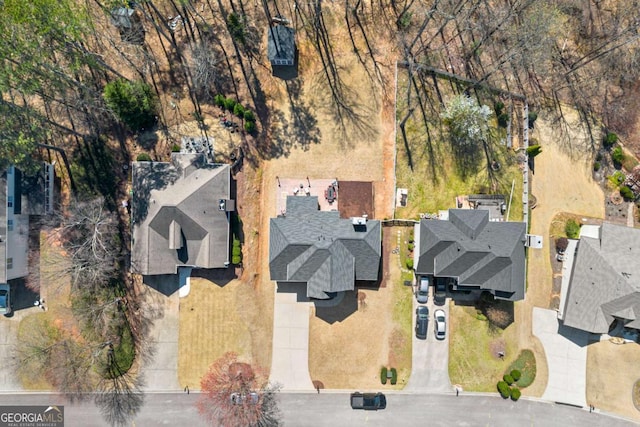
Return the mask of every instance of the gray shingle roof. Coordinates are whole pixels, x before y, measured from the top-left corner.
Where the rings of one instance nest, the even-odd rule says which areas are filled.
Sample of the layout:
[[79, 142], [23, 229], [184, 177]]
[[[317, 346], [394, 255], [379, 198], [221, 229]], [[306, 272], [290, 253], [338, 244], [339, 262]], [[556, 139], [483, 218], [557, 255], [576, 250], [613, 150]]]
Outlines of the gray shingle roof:
[[270, 246], [269, 263], [271, 280], [306, 283], [308, 297], [323, 299], [328, 297], [326, 293], [353, 290], [355, 280], [372, 281], [377, 280], [380, 265], [381, 247], [381, 223], [376, 220], [368, 220], [364, 231], [356, 231], [350, 219], [341, 219], [337, 211], [318, 211], [318, 197], [302, 196], [289, 196], [287, 200], [286, 217], [271, 218], [270, 229]]
[[490, 222], [488, 210], [474, 210], [450, 209], [449, 220], [431, 220], [423, 219], [420, 224], [419, 260], [415, 269], [417, 275], [431, 275], [457, 278], [458, 286], [473, 287], [489, 291], [498, 298], [516, 301], [524, 298], [525, 286], [525, 242], [526, 224], [519, 222]]
[[573, 266], [565, 305], [563, 321], [565, 325], [595, 333], [606, 333], [615, 317], [631, 321], [627, 326], [636, 328], [640, 327], [640, 270], [640, 230], [606, 223], [600, 228], [600, 239], [581, 237], [578, 246]]
[[292, 28], [281, 25], [276, 25], [267, 29], [268, 49], [267, 54], [270, 61], [280, 60], [295, 61], [295, 32]]
[[180, 265], [195, 266], [201, 268], [224, 268], [228, 262], [229, 242], [229, 220], [227, 212], [219, 210], [218, 203], [220, 199], [230, 199], [230, 169], [228, 165], [217, 165], [205, 163], [203, 154], [189, 154], [173, 153], [171, 163], [153, 162], [133, 162], [133, 191], [132, 206], [133, 234], [131, 259], [133, 272], [145, 275], [175, 274]]

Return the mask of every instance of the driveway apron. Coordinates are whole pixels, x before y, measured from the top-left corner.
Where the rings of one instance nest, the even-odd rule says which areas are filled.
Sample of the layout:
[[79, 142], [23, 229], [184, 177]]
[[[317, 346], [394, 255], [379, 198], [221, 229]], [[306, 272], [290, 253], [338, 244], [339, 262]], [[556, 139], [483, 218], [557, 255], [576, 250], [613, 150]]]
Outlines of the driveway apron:
[[556, 311], [533, 307], [533, 334], [540, 339], [546, 355], [549, 373], [547, 387], [542, 397], [546, 400], [583, 407], [586, 406], [586, 376], [587, 348], [589, 333], [560, 325], [558, 320]]

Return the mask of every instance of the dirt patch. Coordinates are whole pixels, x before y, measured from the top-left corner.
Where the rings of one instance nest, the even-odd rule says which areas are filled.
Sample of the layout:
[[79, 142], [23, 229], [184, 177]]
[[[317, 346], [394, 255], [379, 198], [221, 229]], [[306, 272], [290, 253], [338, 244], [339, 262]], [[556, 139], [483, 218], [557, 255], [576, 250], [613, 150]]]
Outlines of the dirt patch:
[[494, 359], [501, 359], [505, 353], [506, 349], [506, 341], [502, 338], [498, 338], [490, 341], [489, 346], [489, 350]]
[[640, 345], [633, 343], [619, 345], [606, 341], [589, 344], [587, 354], [587, 388], [586, 393], [587, 403], [593, 405], [598, 409], [619, 414], [640, 422], [640, 412], [634, 407], [633, 397], [634, 385], [640, 376], [640, 366], [638, 362], [640, 358]]
[[347, 181], [340, 181], [339, 185], [340, 197], [340, 216], [343, 218], [360, 217], [366, 214], [371, 218], [375, 218], [374, 205], [373, 183], [369, 182]]

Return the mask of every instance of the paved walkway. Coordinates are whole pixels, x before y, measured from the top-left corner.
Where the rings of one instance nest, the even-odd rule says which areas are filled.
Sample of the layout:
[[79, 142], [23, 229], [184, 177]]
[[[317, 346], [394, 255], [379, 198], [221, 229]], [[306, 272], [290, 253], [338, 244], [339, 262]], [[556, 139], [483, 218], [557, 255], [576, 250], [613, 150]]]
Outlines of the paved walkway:
[[[427, 329], [427, 340], [417, 339], [414, 331], [413, 335], [412, 356], [412, 370], [410, 378], [407, 385], [404, 390], [414, 392], [450, 392], [454, 390], [450, 382], [448, 371], [449, 351], [449, 332], [448, 328], [449, 316], [449, 306], [448, 302], [442, 306], [436, 306], [433, 302], [431, 295], [427, 305], [429, 309], [429, 321]], [[434, 311], [441, 308], [445, 311], [447, 320], [447, 332], [445, 340], [440, 341], [435, 338], [434, 329]], [[418, 305], [415, 298], [413, 298], [413, 325], [415, 328], [415, 310]]]
[[[273, 348], [270, 382], [280, 384], [283, 390], [291, 391], [296, 390], [313, 390], [313, 384], [309, 375], [308, 361], [309, 347], [309, 320], [311, 303], [285, 284], [278, 284], [276, 288], [274, 309]], [[303, 285], [300, 290], [306, 291]]]
[[534, 307], [533, 312], [533, 333], [542, 343], [546, 356], [549, 373], [547, 387], [541, 399], [584, 407], [586, 406], [586, 374], [587, 348], [589, 333], [560, 325], [558, 320], [556, 311]]

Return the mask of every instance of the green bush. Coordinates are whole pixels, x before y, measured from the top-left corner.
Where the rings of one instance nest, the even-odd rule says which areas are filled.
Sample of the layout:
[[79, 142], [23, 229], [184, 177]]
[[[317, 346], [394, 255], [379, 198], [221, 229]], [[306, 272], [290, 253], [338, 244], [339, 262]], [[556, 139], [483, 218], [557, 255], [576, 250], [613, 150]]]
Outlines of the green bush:
[[580, 226], [575, 220], [571, 219], [568, 219], [565, 225], [565, 232], [568, 238], [575, 239], [579, 237], [580, 230]]
[[505, 382], [500, 380], [497, 384], [497, 388], [501, 396], [505, 399], [509, 397], [511, 392], [509, 385]]
[[621, 187], [620, 188], [620, 193], [623, 198], [628, 201], [634, 200], [635, 196], [632, 190], [627, 186], [623, 186]]
[[141, 153], [137, 156], [136, 160], [139, 162], [148, 161], [152, 161], [151, 157], [146, 153]]
[[519, 370], [515, 369], [513, 370], [511, 370], [510, 375], [516, 383], [521, 377], [521, 373]]
[[408, 238], [409, 243], [414, 243], [414, 230], [415, 229], [411, 228], [409, 234], [409, 240]]
[[476, 319], [482, 321], [486, 321], [488, 320], [486, 316], [480, 311], [479, 310], [476, 314]]
[[413, 243], [409, 243], [408, 246], [408, 250], [412, 252], [414, 249], [414, 245]]
[[251, 122], [255, 122], [255, 117], [254, 113], [250, 110], [249, 109], [245, 109], [244, 112], [244, 120], [247, 121]]
[[614, 148], [611, 154], [611, 157], [613, 162], [616, 167], [620, 167], [623, 162], [625, 158], [625, 156], [623, 152], [621, 147], [618, 147]]
[[174, 152], [180, 152], [181, 148], [182, 147], [178, 144], [173, 144], [172, 147], [171, 151]]
[[602, 160], [603, 156], [601, 152], [598, 152], [596, 155], [595, 159], [598, 163], [599, 162]]
[[251, 134], [255, 133], [256, 129], [257, 129], [256, 126], [255, 122], [250, 121], [246, 121], [244, 124], [244, 128], [247, 133]]
[[513, 387], [510, 392], [510, 396], [513, 401], [517, 401], [521, 396], [521, 392], [517, 387]]
[[232, 112], [234, 109], [237, 103], [234, 99], [230, 98], [226, 98], [225, 101], [225, 109]]
[[397, 382], [397, 372], [396, 368], [391, 368], [391, 379], [390, 381], [391, 385], [395, 385]]
[[507, 128], [508, 126], [509, 119], [509, 115], [506, 113], [502, 113], [497, 116], [498, 127]]
[[541, 153], [542, 151], [541, 146], [539, 145], [530, 145], [526, 150], [528, 156], [530, 157], [534, 157]]
[[232, 264], [237, 265], [241, 264], [242, 260], [242, 253], [240, 241], [234, 236], [232, 248]]
[[411, 270], [412, 268], [413, 270], [414, 263], [412, 258], [408, 258], [406, 261], [406, 267]]
[[214, 100], [215, 105], [222, 108], [225, 108], [226, 104], [226, 97], [220, 94], [216, 94], [218, 95], [215, 95]]
[[625, 181], [626, 177], [624, 173], [620, 171], [617, 171], [607, 179], [616, 187], [618, 187]]
[[597, 161], [593, 164], [593, 170], [597, 172], [598, 171], [599, 171], [601, 167], [601, 163]]
[[108, 378], [116, 378], [126, 374], [133, 364], [135, 357], [135, 347], [133, 337], [130, 329], [127, 323], [125, 323], [120, 327], [118, 329], [117, 334], [120, 338], [119, 343], [113, 346], [113, 359], [111, 367], [107, 363], [104, 367], [103, 377]]
[[141, 81], [129, 81], [125, 79], [119, 79], [109, 83], [105, 86], [103, 95], [107, 105], [116, 115], [125, 124], [132, 130], [136, 131], [153, 126], [156, 120], [157, 110], [157, 101], [154, 93], [149, 85]]
[[386, 385], [387, 381], [387, 369], [386, 367], [382, 367], [381, 369], [380, 376], [381, 384]]
[[233, 110], [234, 115], [235, 115], [240, 118], [243, 118], [244, 116], [244, 112], [245, 112], [244, 108], [240, 103], [236, 103]]
[[514, 383], [514, 379], [510, 374], [506, 374], [504, 375], [503, 376], [503, 381], [507, 383], [508, 385], [512, 385]]
[[535, 123], [538, 117], [538, 115], [536, 112], [530, 111], [528, 114], [528, 125], [529, 129], [534, 129]]
[[501, 113], [502, 115], [505, 106], [503, 102], [499, 101], [498, 101], [494, 103], [494, 108], [495, 114], [496, 116], [500, 116]]
[[517, 370], [521, 372], [521, 377], [516, 383], [518, 387], [523, 388], [527, 387], [532, 384], [536, 376], [536, 363], [535, 356], [531, 350], [526, 349], [521, 351], [518, 357], [509, 367], [508, 371]]
[[612, 146], [618, 142], [618, 135], [612, 132], [607, 132], [603, 140], [603, 145], [608, 148]]

